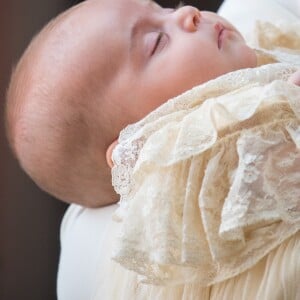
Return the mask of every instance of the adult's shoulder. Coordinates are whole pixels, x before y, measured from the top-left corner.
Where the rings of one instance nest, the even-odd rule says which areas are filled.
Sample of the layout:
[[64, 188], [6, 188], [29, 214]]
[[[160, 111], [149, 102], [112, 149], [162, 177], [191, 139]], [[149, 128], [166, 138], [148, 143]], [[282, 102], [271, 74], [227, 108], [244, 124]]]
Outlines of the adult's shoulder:
[[109, 236], [109, 232], [108, 227], [111, 221], [111, 217], [117, 206], [116, 204], [94, 209], [83, 207], [72, 203], [67, 210], [62, 221], [60, 237], [61, 243], [61, 250], [57, 283], [57, 292], [59, 300], [66, 300], [70, 299], [74, 300], [91, 299], [91, 294], [95, 287], [97, 278], [96, 273], [99, 259], [105, 250], [105, 243]]

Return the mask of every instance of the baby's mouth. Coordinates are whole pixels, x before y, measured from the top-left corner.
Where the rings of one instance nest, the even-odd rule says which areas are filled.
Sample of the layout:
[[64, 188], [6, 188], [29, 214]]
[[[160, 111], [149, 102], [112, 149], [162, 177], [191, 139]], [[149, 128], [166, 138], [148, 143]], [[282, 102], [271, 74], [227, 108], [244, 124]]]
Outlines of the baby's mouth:
[[217, 33], [217, 41], [218, 49], [221, 49], [222, 45], [222, 41], [223, 41], [222, 35], [225, 29], [225, 27], [219, 22], [217, 23], [216, 23], [214, 27]]

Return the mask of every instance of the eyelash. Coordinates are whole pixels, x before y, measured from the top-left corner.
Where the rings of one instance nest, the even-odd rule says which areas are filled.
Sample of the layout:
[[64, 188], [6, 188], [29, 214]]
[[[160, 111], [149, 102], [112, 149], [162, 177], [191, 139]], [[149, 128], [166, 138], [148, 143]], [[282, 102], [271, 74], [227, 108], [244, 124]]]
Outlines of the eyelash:
[[160, 43], [164, 33], [163, 32], [159, 32], [158, 36], [157, 37], [155, 45], [151, 54], [152, 57], [153, 53], [154, 55]]

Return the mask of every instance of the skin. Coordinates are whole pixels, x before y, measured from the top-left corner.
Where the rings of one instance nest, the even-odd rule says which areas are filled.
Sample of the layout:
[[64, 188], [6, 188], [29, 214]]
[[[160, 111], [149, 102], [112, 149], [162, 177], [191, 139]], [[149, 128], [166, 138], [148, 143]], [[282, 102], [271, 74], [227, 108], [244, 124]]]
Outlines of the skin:
[[[114, 1], [105, 1], [105, 19], [110, 24], [103, 25], [109, 28], [109, 32], [114, 32], [114, 38], [109, 34], [105, 36], [103, 41], [108, 49], [114, 49], [114, 65], [110, 65], [110, 72], [114, 69], [113, 85], [106, 91], [110, 101], [106, 111], [113, 111], [115, 120], [119, 119], [122, 126], [127, 125], [140, 119], [167, 100], [197, 85], [234, 70], [256, 66], [256, 58], [253, 50], [248, 47], [239, 32], [225, 20], [214, 13], [202, 12], [192, 6], [185, 6], [178, 9], [165, 9], [150, 1], [126, 0], [118, 0]], [[97, 5], [98, 1], [94, 1], [86, 11], [87, 19], [93, 11], [97, 11]], [[102, 56], [103, 61], [107, 61], [107, 51], [97, 51], [98, 60]]]
[[[84, 57], [84, 65], [80, 68], [91, 70], [94, 65], [98, 66], [92, 76], [98, 76], [99, 80], [106, 80], [105, 100], [100, 104], [107, 115], [106, 122], [116, 129], [111, 131], [116, 139], [119, 131], [125, 126], [139, 120], [154, 109], [169, 99], [195, 86], [229, 72], [245, 68], [256, 67], [256, 56], [253, 50], [246, 45], [243, 38], [236, 28], [223, 18], [214, 13], [208, 12], [200, 12], [196, 7], [184, 6], [177, 9], [163, 8], [151, 1], [145, 0], [90, 0], [85, 2], [69, 16], [69, 29], [76, 31], [76, 44], [69, 47], [75, 54], [75, 58]], [[90, 77], [89, 71], [84, 71], [84, 78]], [[292, 82], [297, 82], [299, 76]]]

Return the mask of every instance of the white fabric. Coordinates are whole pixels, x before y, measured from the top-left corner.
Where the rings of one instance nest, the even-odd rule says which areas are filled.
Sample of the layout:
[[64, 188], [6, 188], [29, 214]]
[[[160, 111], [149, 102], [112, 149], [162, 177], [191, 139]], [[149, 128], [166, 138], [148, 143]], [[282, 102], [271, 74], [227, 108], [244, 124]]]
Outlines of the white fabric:
[[107, 229], [112, 221], [111, 216], [118, 205], [111, 205], [106, 207], [95, 209], [89, 209], [73, 204], [71, 204], [65, 214], [61, 227], [61, 250], [59, 268], [57, 282], [57, 294], [59, 300], [86, 300], [91, 299], [93, 291], [98, 280], [97, 275], [101, 266], [98, 265], [98, 261], [104, 254], [107, 249], [106, 245], [111, 236], [111, 232], [108, 232]]
[[[99, 270], [102, 271], [102, 260], [107, 254], [107, 244], [112, 241], [114, 233], [106, 230], [112, 225], [111, 219], [112, 213], [116, 208], [116, 204], [112, 206], [93, 210], [80, 207], [76, 205], [71, 205], [66, 212], [62, 225], [61, 232], [61, 255], [60, 259], [57, 286], [58, 300], [87, 300], [92, 298], [95, 290], [99, 287]], [[220, 12], [224, 16], [245, 33], [249, 32], [256, 16], [260, 16], [260, 19], [266, 19], [271, 20], [284, 18], [290, 20], [293, 18], [296, 10], [288, 11], [277, 5], [275, 0], [242, 0], [226, 0], [223, 5]], [[240, 286], [239, 291], [243, 289], [252, 291], [250, 282], [253, 282], [253, 278], [257, 278], [258, 281], [263, 278], [262, 285], [265, 286], [269, 277], [268, 274], [263, 274], [264, 265], [259, 267], [261, 271], [255, 270], [245, 278], [233, 283]], [[208, 292], [213, 293], [211, 299], [222, 300], [226, 299], [230, 300], [237, 299], [241, 300], [246, 299], [245, 294], [234, 297], [235, 290], [235, 289], [228, 286]], [[273, 270], [274, 281], [283, 283], [284, 278], [278, 279], [279, 271]], [[299, 4], [299, 0], [289, 0], [291, 1], [281, 1], [285, 7], [288, 2], [293, 6]], [[266, 10], [262, 9], [262, 5], [267, 1], [269, 4]], [[279, 299], [299, 299], [296, 295], [288, 298], [280, 297]], [[151, 292], [143, 299], [151, 299]], [[199, 299], [200, 292], [192, 299]], [[268, 299], [260, 293], [261, 297], [257, 299]], [[290, 290], [293, 288], [287, 285], [287, 289]], [[261, 273], [264, 278], [256, 275]], [[118, 287], [119, 291], [122, 291], [122, 287]], [[116, 233], [119, 228], [114, 228]], [[298, 279], [293, 273], [293, 278]], [[249, 7], [252, 7], [249, 15]], [[296, 261], [292, 257], [291, 261]], [[170, 295], [171, 291], [166, 291]], [[286, 283], [290, 280], [285, 279]], [[275, 287], [272, 284], [270, 288]]]
[[241, 33], [243, 34], [247, 41], [251, 40], [251, 36], [253, 32], [254, 27], [257, 20], [268, 21], [277, 24], [281, 22], [294, 22], [299, 20], [300, 14], [300, 0], [232, 0], [228, 0], [223, 2], [218, 12], [222, 16], [230, 21], [234, 25], [238, 28]]

